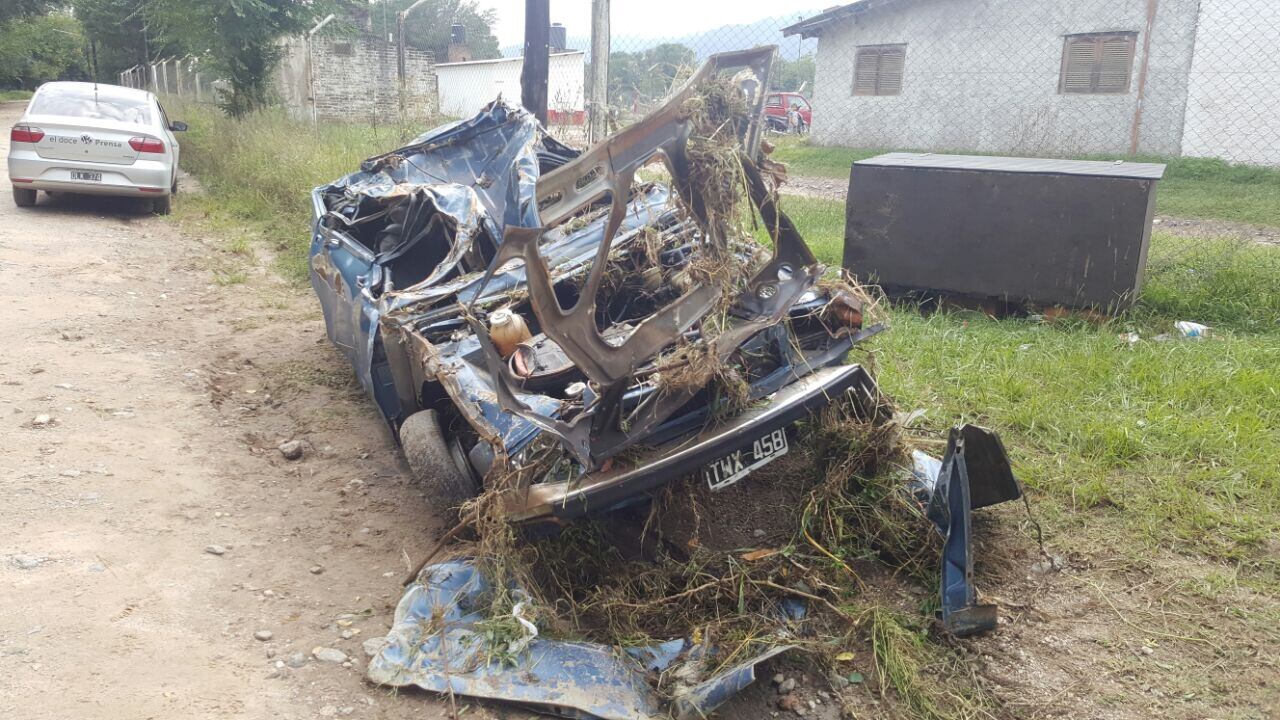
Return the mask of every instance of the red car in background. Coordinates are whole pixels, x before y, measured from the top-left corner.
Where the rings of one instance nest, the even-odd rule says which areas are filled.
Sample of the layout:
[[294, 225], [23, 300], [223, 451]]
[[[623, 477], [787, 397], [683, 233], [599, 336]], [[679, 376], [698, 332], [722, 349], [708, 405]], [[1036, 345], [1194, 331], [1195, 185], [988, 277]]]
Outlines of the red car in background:
[[801, 123], [800, 132], [806, 132], [812, 123], [812, 111], [810, 103], [802, 94], [795, 92], [775, 92], [767, 95], [764, 112], [767, 117], [781, 119], [782, 126], [786, 127], [788, 113], [792, 105], [797, 105]]

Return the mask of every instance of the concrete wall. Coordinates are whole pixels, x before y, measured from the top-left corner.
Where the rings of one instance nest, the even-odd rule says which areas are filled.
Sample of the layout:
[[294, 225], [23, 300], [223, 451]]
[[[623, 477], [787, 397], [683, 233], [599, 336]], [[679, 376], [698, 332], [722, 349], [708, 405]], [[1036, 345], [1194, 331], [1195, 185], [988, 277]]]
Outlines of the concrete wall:
[[1218, 157], [1235, 162], [1280, 166], [1280, 3], [1276, 0], [1202, 0], [1200, 19], [1190, 76], [1182, 153], [1189, 156]]
[[[1047, 155], [1114, 154], [1128, 152], [1138, 107], [1138, 80], [1145, 40], [1151, 42], [1144, 104], [1138, 121], [1140, 153], [1176, 154], [1181, 149], [1187, 74], [1191, 64], [1198, 0], [1153, 0], [1159, 9], [1149, 34], [1147, 26], [1148, 0], [902, 0], [832, 24], [823, 31], [818, 45], [812, 134], [816, 143], [870, 148], [971, 151]], [[1062, 95], [1058, 91], [1065, 34], [1131, 30], [1138, 34], [1130, 93], [1119, 95]], [[853, 96], [852, 82], [857, 45], [907, 43], [902, 92], [899, 96]]]
[[[521, 97], [520, 79], [523, 63], [523, 57], [440, 64], [435, 67], [439, 77], [440, 110], [443, 114], [460, 117], [471, 116], [500, 95], [510, 103], [518, 105]], [[585, 104], [584, 89], [585, 55], [581, 50], [550, 55], [548, 75], [548, 110], [555, 115], [577, 116], [579, 123]]]
[[[311, 40], [312, 95], [318, 119], [359, 121], [382, 120], [398, 117], [400, 105], [398, 90], [397, 55], [395, 46], [373, 37], [355, 38], [336, 38], [316, 37]], [[437, 114], [438, 109], [436, 68], [432, 53], [409, 49], [406, 53], [406, 112], [411, 117], [423, 117]]]

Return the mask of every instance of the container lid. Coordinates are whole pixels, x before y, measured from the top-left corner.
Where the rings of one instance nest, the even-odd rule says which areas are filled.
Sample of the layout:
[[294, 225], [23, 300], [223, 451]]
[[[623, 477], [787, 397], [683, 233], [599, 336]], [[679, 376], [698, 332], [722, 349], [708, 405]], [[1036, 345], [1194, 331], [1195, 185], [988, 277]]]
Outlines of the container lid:
[[1120, 160], [1114, 161], [1093, 161], [1014, 157], [981, 156], [894, 152], [855, 162], [854, 165], [871, 166], [1006, 172], [1036, 174], [1057, 174], [1145, 179], [1157, 180], [1162, 178], [1166, 165], [1157, 163], [1139, 163]]

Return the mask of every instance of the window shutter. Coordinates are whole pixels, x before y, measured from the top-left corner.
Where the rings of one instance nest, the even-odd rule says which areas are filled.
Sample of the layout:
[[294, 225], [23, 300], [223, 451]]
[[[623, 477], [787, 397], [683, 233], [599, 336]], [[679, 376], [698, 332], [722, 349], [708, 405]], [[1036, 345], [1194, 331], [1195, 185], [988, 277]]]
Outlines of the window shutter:
[[1096, 38], [1068, 38], [1061, 85], [1062, 93], [1088, 93], [1094, 91], [1094, 69], [1098, 56], [1099, 44]]
[[881, 95], [898, 95], [901, 91], [905, 56], [905, 48], [898, 47], [881, 49], [879, 73], [876, 94]]
[[865, 48], [858, 50], [855, 61], [854, 86], [854, 95], [876, 95], [877, 79], [881, 52], [879, 48]]
[[1095, 92], [1114, 93], [1123, 93], [1128, 91], [1135, 41], [1133, 37], [1120, 36], [1100, 39], [1101, 47], [1098, 78]]
[[1065, 41], [1059, 92], [1069, 94], [1128, 93], [1130, 86], [1130, 78], [1138, 33], [1130, 32], [1068, 36]]

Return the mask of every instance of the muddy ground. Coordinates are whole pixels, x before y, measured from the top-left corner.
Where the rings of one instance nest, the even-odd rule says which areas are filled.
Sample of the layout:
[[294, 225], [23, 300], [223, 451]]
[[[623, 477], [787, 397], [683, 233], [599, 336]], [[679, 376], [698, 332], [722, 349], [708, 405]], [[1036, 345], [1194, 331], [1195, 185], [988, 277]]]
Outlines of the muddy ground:
[[[362, 680], [363, 642], [386, 632], [404, 573], [433, 545], [445, 522], [442, 511], [424, 504], [378, 416], [325, 338], [322, 320], [309, 290], [280, 280], [262, 250], [252, 258], [227, 253], [225, 239], [200, 227], [139, 213], [121, 201], [42, 196], [37, 207], [21, 210], [0, 198], [0, 422], [0, 716], [16, 718], [356, 718], [529, 717], [529, 713], [371, 687]], [[1166, 553], [1139, 564], [1107, 550], [1064, 558], [1061, 571], [1041, 566], [1014, 508], [982, 523], [983, 587], [1004, 606], [998, 634], [955, 644], [994, 704], [993, 717], [1134, 718], [1264, 718], [1277, 713], [1276, 633], [1261, 630], [1256, 618], [1277, 617], [1278, 601], [1238, 587], [1202, 600], [1184, 586], [1223, 569]], [[719, 714], [726, 718], [775, 718], [777, 697], [768, 680], [776, 671], [809, 676], [797, 692], [816, 705], [810, 717], [837, 718], [841, 703], [856, 717], [880, 717], [886, 710], [870, 680], [823, 699], [825, 680], [788, 660], [765, 670], [765, 680]], [[289, 439], [303, 443], [302, 459], [288, 461], [276, 447]], [[350, 658], [347, 664], [316, 659], [317, 648], [337, 649]], [[11, 124], [19, 111], [8, 105], [0, 119]]]

